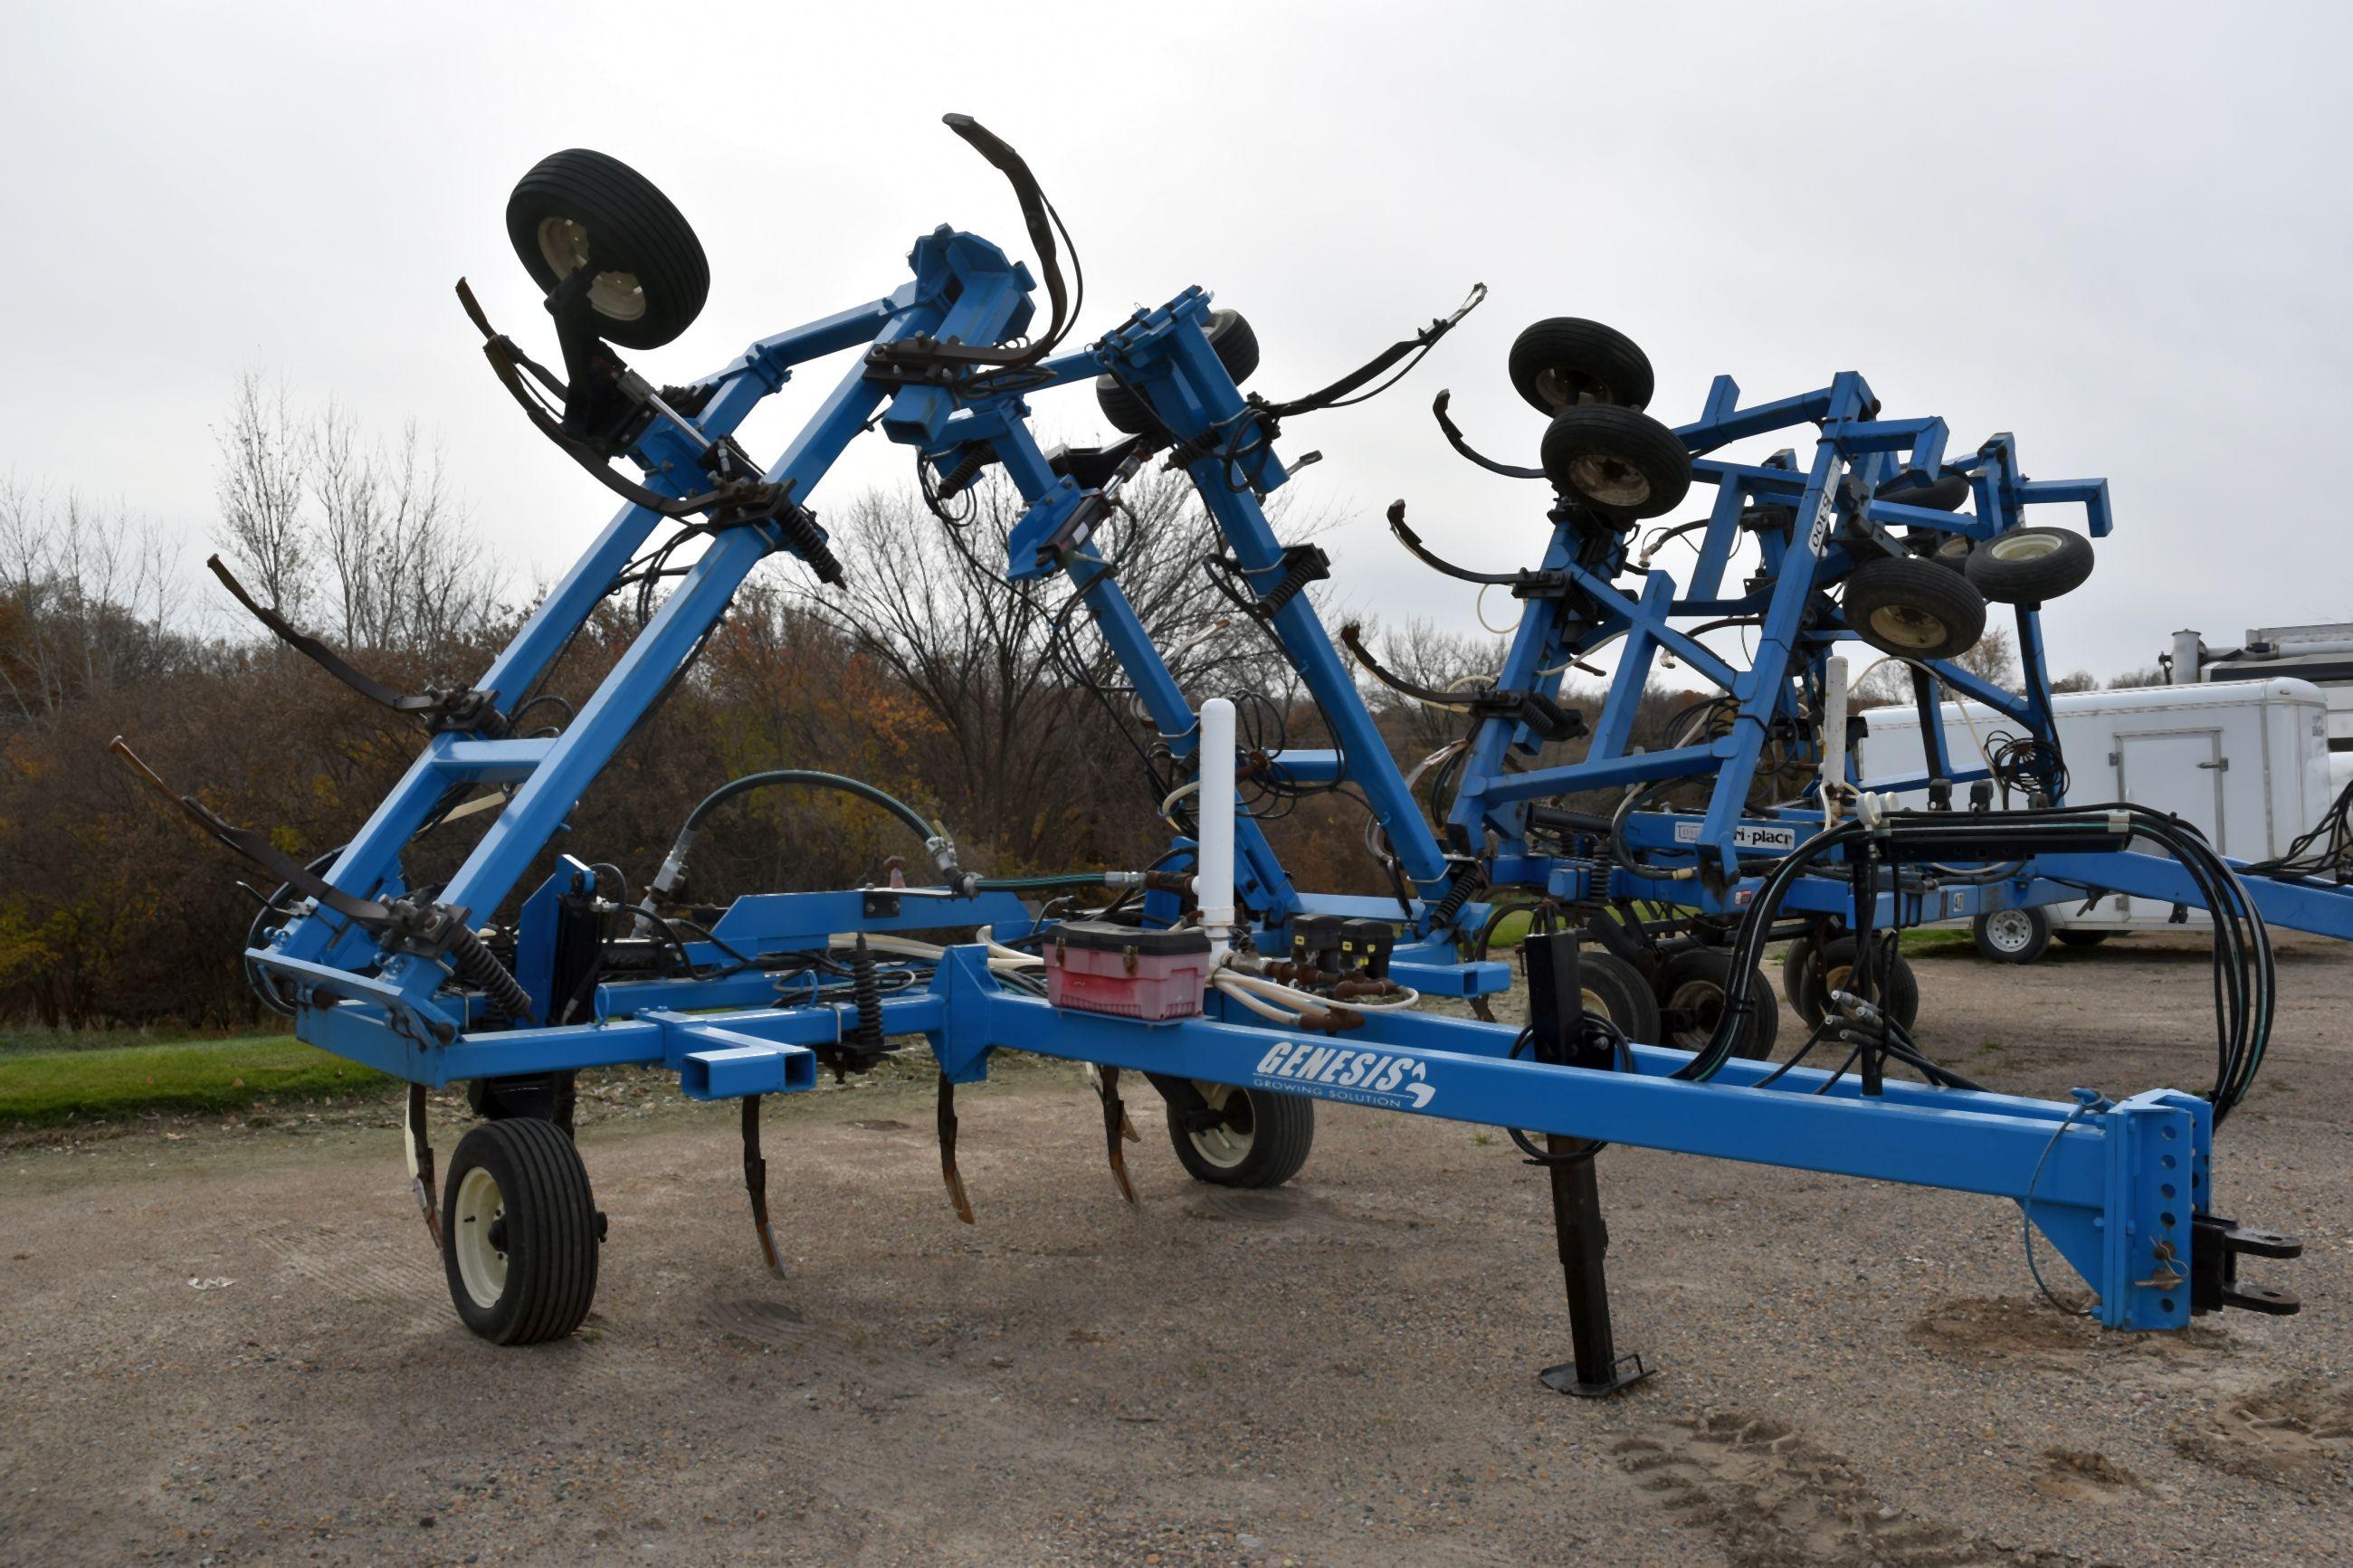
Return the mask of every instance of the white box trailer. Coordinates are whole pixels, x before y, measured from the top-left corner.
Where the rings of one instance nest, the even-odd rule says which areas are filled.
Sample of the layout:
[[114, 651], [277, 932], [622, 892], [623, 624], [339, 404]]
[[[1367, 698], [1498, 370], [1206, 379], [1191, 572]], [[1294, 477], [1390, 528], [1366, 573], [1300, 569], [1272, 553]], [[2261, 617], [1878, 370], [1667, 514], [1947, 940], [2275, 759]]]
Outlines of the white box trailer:
[[2353, 623], [2252, 628], [2241, 647], [2218, 650], [2208, 647], [2195, 629], [2176, 632], [2170, 650], [2159, 658], [2174, 683], [2223, 683], [2287, 679], [2306, 681], [2320, 689], [2328, 706], [2328, 728], [2332, 776], [2338, 790], [2353, 780]]
[[[2284, 854], [2294, 840], [2321, 819], [2336, 796], [2330, 764], [2328, 701], [2320, 689], [2305, 679], [2268, 679], [2058, 695], [2052, 704], [2073, 804], [2124, 800], [2177, 816], [2199, 828], [2223, 855], [2259, 861]], [[1980, 917], [1975, 923], [1980, 951], [2000, 962], [2031, 963], [2053, 937], [2073, 943], [2094, 943], [2113, 933], [2169, 927], [2177, 911], [2170, 903], [2110, 893], [2085, 908], [2081, 900]], [[1919, 779], [1926, 769], [1917, 708], [1891, 706], [1866, 710], [1856, 767], [1863, 782]], [[2021, 731], [2015, 721], [1976, 703], [1947, 702], [1940, 712], [1953, 770], [1982, 769], [1985, 749]], [[1927, 805], [1924, 788], [1897, 794], [1906, 806]], [[2190, 908], [2185, 918], [2192, 927], [2210, 923], [2206, 911]], [[1956, 809], [1966, 809], [1968, 786], [1955, 787]]]

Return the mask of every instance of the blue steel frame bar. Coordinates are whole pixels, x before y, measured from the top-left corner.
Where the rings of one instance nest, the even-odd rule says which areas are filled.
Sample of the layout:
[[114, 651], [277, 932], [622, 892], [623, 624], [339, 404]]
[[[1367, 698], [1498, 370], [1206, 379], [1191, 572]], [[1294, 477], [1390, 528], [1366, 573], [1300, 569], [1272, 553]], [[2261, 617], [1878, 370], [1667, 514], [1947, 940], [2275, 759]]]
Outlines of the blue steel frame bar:
[[[1862, 1096], [1856, 1080], [1799, 1067], [1764, 1085], [1771, 1064], [1733, 1061], [1714, 1082], [1690, 1083], [1671, 1077], [1690, 1053], [1637, 1046], [1631, 1072], [1596, 1071], [1514, 1058], [1516, 1027], [1416, 1013], [1376, 1015], [1343, 1040], [1263, 1027], [1242, 1014], [1152, 1023], [1059, 1008], [997, 985], [981, 945], [948, 949], [927, 990], [888, 995], [881, 1004], [887, 1034], [925, 1036], [950, 1081], [978, 1081], [998, 1047], [1445, 1119], [1999, 1196], [2027, 1204], [2032, 1220], [2098, 1294], [2101, 1321], [2119, 1329], [2179, 1328], [2189, 1321], [2189, 1294], [2167, 1260], [2189, 1259], [2190, 1214], [2206, 1211], [2211, 1120], [2202, 1100], [2160, 1089], [2072, 1121], [2067, 1105], [1891, 1081], [1881, 1097]], [[628, 1021], [476, 1034], [448, 1047], [423, 1047], [387, 1025], [378, 1008], [350, 1002], [302, 1013], [303, 1038], [391, 1074], [430, 1084], [596, 1065], [659, 1064], [690, 1075], [707, 1098], [723, 1094], [726, 1075], [756, 1073], [762, 1046], [776, 1052], [772, 1076], [747, 1078], [773, 1093], [807, 1086], [798, 1052], [840, 1040], [856, 1018], [848, 1003], [695, 1013], [649, 1007]]]
[[[1029, 508], [1008, 541], [1008, 577], [1018, 583], [1069, 569], [1097, 625], [1150, 708], [1163, 736], [1179, 756], [1191, 754], [1193, 717], [1139, 619], [1091, 546], [1058, 538], [1073, 503], [1070, 481], [1053, 475], [1020, 418], [981, 416], [962, 439], [987, 439]], [[1403, 875], [1428, 901], [1443, 894], [1451, 875], [1451, 864], [1426, 823], [1346, 667], [1307, 597], [1293, 596], [1269, 618], [1270, 628], [1335, 732], [1327, 778], [1346, 780], [1363, 790], [1385, 828]], [[1206, 337], [1209, 295], [1197, 287], [1114, 329], [1093, 351], [1049, 366], [1060, 382], [1113, 370], [1140, 393], [1178, 439], [1210, 446], [1249, 414], [1244, 397]], [[1192, 458], [1186, 470], [1249, 584], [1261, 595], [1271, 591], [1285, 570], [1283, 551], [1261, 502], [1287, 478], [1271, 440], [1257, 440], [1232, 460], [1214, 449]], [[931, 449], [943, 458], [957, 442]]]

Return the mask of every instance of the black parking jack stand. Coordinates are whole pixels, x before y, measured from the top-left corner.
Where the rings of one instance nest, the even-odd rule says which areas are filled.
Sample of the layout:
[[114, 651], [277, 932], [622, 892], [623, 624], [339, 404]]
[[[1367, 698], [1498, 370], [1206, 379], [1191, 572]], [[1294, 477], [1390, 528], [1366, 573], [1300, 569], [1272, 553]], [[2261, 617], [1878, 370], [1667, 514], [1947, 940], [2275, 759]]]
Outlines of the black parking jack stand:
[[[1569, 1311], [1573, 1360], [1543, 1369], [1539, 1379], [1548, 1389], [1582, 1397], [1606, 1397], [1651, 1374], [1639, 1353], [1617, 1353], [1606, 1279], [1607, 1226], [1600, 1208], [1595, 1158], [1599, 1148], [1582, 1140], [1547, 1134], [1547, 1168], [1557, 1244]], [[1589, 1045], [1582, 1025], [1583, 994], [1577, 969], [1577, 939], [1572, 931], [1528, 937], [1525, 944], [1535, 1058], [1542, 1061], [1608, 1070], [1614, 1066], [1611, 1046], [1605, 1040]]]

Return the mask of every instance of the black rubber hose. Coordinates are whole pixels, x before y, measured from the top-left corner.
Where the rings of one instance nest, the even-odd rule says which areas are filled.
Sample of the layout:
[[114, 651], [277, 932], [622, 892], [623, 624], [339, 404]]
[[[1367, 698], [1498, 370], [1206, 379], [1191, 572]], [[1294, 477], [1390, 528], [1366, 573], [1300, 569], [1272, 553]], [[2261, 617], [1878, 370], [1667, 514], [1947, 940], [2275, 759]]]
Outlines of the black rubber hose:
[[681, 828], [681, 836], [694, 832], [713, 809], [749, 791], [773, 786], [795, 786], [834, 790], [861, 798], [892, 813], [924, 841], [928, 855], [934, 838], [944, 837], [909, 805], [877, 787], [849, 777], [814, 770], [781, 769], [744, 775], [714, 790], [691, 810]]

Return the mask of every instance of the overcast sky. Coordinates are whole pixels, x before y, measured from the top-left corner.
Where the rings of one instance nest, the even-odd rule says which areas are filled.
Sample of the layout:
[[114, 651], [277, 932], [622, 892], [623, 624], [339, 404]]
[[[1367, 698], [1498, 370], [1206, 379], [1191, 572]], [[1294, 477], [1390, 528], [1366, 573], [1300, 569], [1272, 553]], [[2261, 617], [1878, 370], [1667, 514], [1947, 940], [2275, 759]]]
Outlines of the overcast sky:
[[[1441, 385], [1472, 438], [1498, 456], [1531, 462], [1542, 425], [1504, 380], [1504, 350], [1529, 320], [1567, 313], [1609, 321], [1644, 344], [1660, 374], [1653, 413], [1684, 422], [1719, 372], [1760, 401], [1862, 371], [1893, 416], [1942, 414], [1960, 451], [2012, 430], [2031, 478], [2108, 477], [2117, 520], [2092, 582], [2045, 617], [2055, 666], [2108, 673], [2148, 662], [2178, 626], [2234, 642], [2247, 626], [2353, 617], [2353, 527], [2327, 479], [2352, 425], [2345, 6], [1219, 5], [121, 5], [3, 2], [0, 115], [7, 149], [6, 463], [19, 479], [124, 503], [185, 536], [194, 573], [211, 527], [213, 433], [241, 369], [281, 376], [298, 399], [336, 398], [386, 434], [411, 416], [442, 442], [453, 480], [516, 586], [560, 572], [611, 510], [606, 495], [530, 431], [489, 374], [449, 288], [464, 273], [510, 331], [546, 334], [501, 223], [510, 184], [547, 151], [592, 145], [653, 177], [695, 223], [712, 264], [710, 306], [680, 342], [638, 360], [659, 381], [706, 373], [754, 338], [891, 289], [912, 237], [944, 221], [1027, 249], [1007, 186], [938, 123], [943, 110], [971, 111], [1023, 151], [1070, 225], [1088, 269], [1088, 336], [1196, 281], [1250, 314], [1266, 352], [1256, 386], [1281, 396], [1320, 384], [1487, 282], [1491, 299], [1403, 386], [1371, 405], [1296, 421], [1285, 448], [1327, 455], [1298, 482], [1305, 504], [1347, 520], [1330, 541], [1350, 605], [1472, 628], [1470, 592], [1412, 565], [1378, 521], [1397, 495], [1440, 552], [1491, 569], [1533, 562], [1544, 541], [1540, 489], [1478, 473], [1447, 452], [1427, 413]], [[833, 379], [829, 367], [788, 387], [745, 432], [765, 461]], [[905, 478], [905, 453], [872, 437], [812, 500]], [[1039, 398], [1039, 424], [1072, 435], [1096, 427], [1092, 396], [1073, 389]]]

